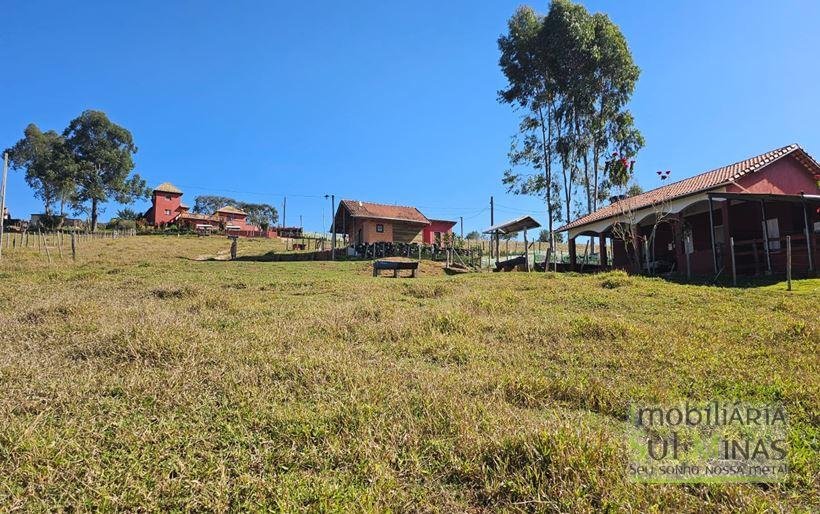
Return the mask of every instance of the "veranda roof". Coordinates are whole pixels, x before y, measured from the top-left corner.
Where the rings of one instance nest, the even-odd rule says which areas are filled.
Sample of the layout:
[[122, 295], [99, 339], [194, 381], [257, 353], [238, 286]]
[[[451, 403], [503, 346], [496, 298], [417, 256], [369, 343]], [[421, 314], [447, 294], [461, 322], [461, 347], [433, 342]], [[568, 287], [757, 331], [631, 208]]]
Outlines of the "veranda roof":
[[490, 227], [483, 232], [486, 234], [494, 233], [498, 232], [504, 234], [514, 233], [533, 228], [537, 228], [542, 226], [532, 217], [528, 215], [508, 221]]

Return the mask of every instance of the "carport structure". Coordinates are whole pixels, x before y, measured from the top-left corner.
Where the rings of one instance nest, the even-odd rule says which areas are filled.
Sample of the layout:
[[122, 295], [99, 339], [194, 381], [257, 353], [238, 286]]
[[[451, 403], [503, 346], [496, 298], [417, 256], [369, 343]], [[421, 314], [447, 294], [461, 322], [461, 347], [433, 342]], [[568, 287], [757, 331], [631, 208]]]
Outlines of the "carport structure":
[[526, 271], [530, 271], [529, 258], [528, 260], [529, 246], [527, 235], [527, 230], [542, 227], [533, 217], [528, 215], [491, 226], [483, 232], [491, 235], [495, 240], [495, 248], [496, 262], [497, 266], [501, 263], [499, 256], [499, 236], [503, 234], [514, 234], [519, 232], [523, 232], [524, 243], [525, 251], [523, 257]]

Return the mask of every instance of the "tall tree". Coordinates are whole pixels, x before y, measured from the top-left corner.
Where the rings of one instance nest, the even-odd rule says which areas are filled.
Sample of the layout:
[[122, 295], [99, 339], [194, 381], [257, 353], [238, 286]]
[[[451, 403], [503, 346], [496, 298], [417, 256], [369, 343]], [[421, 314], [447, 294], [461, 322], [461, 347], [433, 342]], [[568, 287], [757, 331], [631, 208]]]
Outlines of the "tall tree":
[[[560, 221], [560, 203], [552, 167], [555, 138], [554, 112], [557, 99], [557, 91], [553, 68], [554, 58], [552, 50], [544, 40], [544, 19], [539, 17], [531, 7], [523, 6], [518, 9], [508, 22], [508, 33], [499, 37], [498, 44], [501, 55], [499, 64], [508, 82], [506, 89], [499, 91], [499, 101], [510, 104], [524, 112], [519, 127], [519, 137], [515, 138], [509, 156], [512, 168], [505, 172], [504, 181], [510, 191], [518, 194], [539, 195], [545, 199], [549, 231], [552, 235], [555, 221]], [[539, 171], [537, 175], [515, 171], [521, 166]], [[550, 251], [554, 250], [551, 238]]]
[[584, 7], [567, 0], [556, 0], [551, 3], [544, 25], [544, 46], [551, 48], [553, 57], [552, 64], [560, 104], [555, 113], [556, 125], [559, 129], [556, 148], [561, 163], [564, 195], [563, 201], [567, 220], [572, 220], [572, 202], [575, 184], [579, 182], [579, 174], [582, 162], [588, 163], [585, 156], [591, 144], [588, 126], [589, 99], [592, 86], [590, 79], [592, 64], [590, 56], [593, 36], [590, 15]]
[[[509, 85], [499, 93], [500, 100], [524, 111], [509, 157], [512, 168], [505, 172], [503, 181], [511, 192], [522, 194], [543, 194], [547, 203], [548, 229], [552, 232], [552, 222], [562, 217], [569, 221], [576, 212], [596, 210], [601, 195], [600, 189], [607, 186], [605, 161], [611, 151], [633, 156], [644, 143], [626, 106], [630, 98], [639, 74], [620, 29], [604, 14], [591, 15], [584, 7], [569, 0], [552, 0], [547, 16], [540, 16], [528, 7], [520, 7], [508, 22], [508, 33], [499, 37], [500, 65]], [[541, 177], [517, 171], [523, 167], [542, 170]], [[576, 185], [583, 186], [583, 195], [579, 196]], [[552, 173], [560, 168], [558, 176]]]
[[214, 214], [218, 209], [228, 205], [233, 205], [237, 204], [236, 200], [229, 197], [214, 195], [200, 195], [195, 198], [195, 203], [193, 209], [193, 213], [204, 214]]
[[225, 206], [235, 206], [248, 214], [247, 220], [252, 224], [256, 225], [265, 230], [270, 226], [278, 222], [278, 212], [276, 208], [268, 204], [260, 204], [238, 201], [229, 197], [214, 195], [200, 195], [195, 198], [195, 203], [193, 211], [200, 214], [213, 214], [219, 209]]
[[277, 223], [278, 219], [278, 212], [276, 208], [267, 204], [259, 204], [239, 202], [237, 206], [248, 214], [247, 220], [252, 224], [258, 226], [263, 230], [267, 230], [272, 225]]
[[137, 150], [131, 133], [126, 129], [110, 121], [103, 111], [87, 110], [70, 122], [63, 135], [77, 167], [76, 179], [78, 200], [84, 204], [90, 202], [91, 225], [92, 231], [96, 231], [100, 205], [112, 199], [120, 203], [128, 204], [139, 198], [147, 198], [149, 194], [145, 181], [136, 173], [132, 173], [134, 168], [133, 155]]
[[593, 202], [591, 211], [597, 208], [598, 189], [607, 154], [612, 150], [633, 157], [643, 145], [643, 139], [640, 133], [634, 126], [634, 118], [624, 108], [630, 99], [641, 71], [634, 61], [625, 38], [619, 27], [604, 14], [597, 13], [592, 16], [593, 33], [592, 60], [593, 92], [591, 105], [592, 153], [593, 169], [591, 198]]
[[25, 181], [34, 191], [36, 197], [43, 201], [44, 213], [52, 217], [55, 204], [59, 204], [59, 215], [64, 216], [66, 206], [72, 205], [75, 198], [76, 189], [74, 172], [75, 168], [69, 154], [63, 137], [51, 130], [43, 132], [34, 124], [29, 124], [24, 131], [24, 137], [8, 150], [11, 169], [26, 169]]

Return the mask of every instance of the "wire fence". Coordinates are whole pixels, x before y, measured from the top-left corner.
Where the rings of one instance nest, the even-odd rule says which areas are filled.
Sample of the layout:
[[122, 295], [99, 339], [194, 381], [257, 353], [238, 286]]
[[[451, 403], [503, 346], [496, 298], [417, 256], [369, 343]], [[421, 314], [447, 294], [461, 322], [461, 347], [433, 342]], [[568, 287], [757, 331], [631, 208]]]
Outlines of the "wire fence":
[[95, 232], [68, 230], [51, 231], [29, 230], [22, 232], [4, 232], [0, 241], [0, 246], [3, 258], [12, 258], [17, 252], [35, 250], [46, 259], [49, 264], [58, 259], [70, 259], [75, 262], [79, 252], [87, 243], [94, 240], [117, 239], [137, 236], [136, 229], [114, 230], [99, 230]]

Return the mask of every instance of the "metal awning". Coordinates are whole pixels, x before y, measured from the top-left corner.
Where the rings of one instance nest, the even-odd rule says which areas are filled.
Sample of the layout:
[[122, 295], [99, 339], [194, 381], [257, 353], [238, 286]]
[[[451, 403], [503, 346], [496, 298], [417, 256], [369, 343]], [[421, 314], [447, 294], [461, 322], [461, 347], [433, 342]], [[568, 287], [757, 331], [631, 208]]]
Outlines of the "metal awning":
[[528, 215], [501, 223], [490, 227], [483, 232], [486, 234], [498, 233], [505, 234], [514, 233], [529, 229], [541, 227], [541, 225], [531, 216]]

